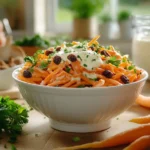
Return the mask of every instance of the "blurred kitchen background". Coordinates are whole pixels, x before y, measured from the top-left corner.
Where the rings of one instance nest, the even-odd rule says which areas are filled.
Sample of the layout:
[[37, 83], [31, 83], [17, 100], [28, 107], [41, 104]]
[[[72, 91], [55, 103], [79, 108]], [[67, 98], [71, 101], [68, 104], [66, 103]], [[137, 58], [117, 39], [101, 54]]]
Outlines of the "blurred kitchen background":
[[[38, 43], [36, 38], [40, 39], [42, 37], [46, 42], [43, 48], [44, 48], [62, 43], [63, 41], [80, 40], [84, 39], [88, 40], [92, 38], [96, 35], [101, 35], [101, 38], [99, 40], [102, 45], [114, 45], [117, 49], [123, 53], [127, 53], [131, 55], [132, 42], [132, 38], [134, 34], [134, 29], [137, 27], [133, 16], [140, 15], [150, 15], [150, 0], [0, 0], [0, 18], [1, 22], [4, 26], [4, 34], [1, 34], [1, 36], [8, 35], [13, 35], [13, 43], [16, 43], [16, 45], [29, 46], [33, 46], [33, 43]], [[33, 37], [39, 33], [40, 37]], [[28, 35], [30, 38], [30, 43], [28, 40]], [[25, 40], [21, 41], [14, 42], [17, 40]], [[42, 47], [37, 44], [36, 47]], [[31, 37], [33, 38], [31, 42]], [[2, 32], [1, 28], [0, 32]]]

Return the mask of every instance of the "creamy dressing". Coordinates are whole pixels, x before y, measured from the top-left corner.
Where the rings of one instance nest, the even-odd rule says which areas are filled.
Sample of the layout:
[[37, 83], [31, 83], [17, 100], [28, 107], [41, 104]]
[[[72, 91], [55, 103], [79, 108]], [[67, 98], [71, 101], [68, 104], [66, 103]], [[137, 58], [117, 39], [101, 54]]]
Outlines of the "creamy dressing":
[[87, 69], [90, 70], [94, 70], [92, 69], [99, 67], [102, 63], [103, 65], [103, 62], [100, 57], [100, 55], [95, 52], [91, 50], [87, 50], [87, 48], [83, 48], [69, 47], [65, 47], [67, 48], [63, 48], [53, 56], [57, 56], [56, 55], [61, 57], [63, 61], [68, 61], [70, 62], [67, 57], [69, 56], [67, 55], [74, 54], [77, 58], [79, 62], [80, 60], [81, 65]]
[[94, 73], [91, 73], [83, 72], [83, 75], [90, 79], [96, 79], [97, 77], [98, 76]]

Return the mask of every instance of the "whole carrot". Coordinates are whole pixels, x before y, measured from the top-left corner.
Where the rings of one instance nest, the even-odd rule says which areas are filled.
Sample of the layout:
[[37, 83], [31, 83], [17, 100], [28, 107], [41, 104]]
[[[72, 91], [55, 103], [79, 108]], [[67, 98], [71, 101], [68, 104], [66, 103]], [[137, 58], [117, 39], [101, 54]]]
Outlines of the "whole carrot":
[[148, 134], [147, 136], [143, 136], [134, 141], [134, 142], [124, 149], [125, 150], [144, 150], [148, 148], [150, 148], [150, 137]]
[[146, 115], [148, 116], [139, 117], [131, 119], [130, 122], [138, 123], [139, 124], [143, 124], [150, 123], [150, 115]]
[[137, 103], [142, 106], [150, 108], [150, 97], [145, 96], [141, 95], [140, 94], [136, 100]]
[[97, 142], [89, 143], [77, 146], [62, 148], [54, 149], [57, 150], [77, 150], [81, 149], [96, 148], [103, 148], [116, 146], [126, 144], [128, 144], [143, 136], [148, 135], [150, 135], [150, 124], [143, 124], [145, 125], [141, 125], [135, 128], [128, 130], [124, 132], [122, 132], [105, 140]]

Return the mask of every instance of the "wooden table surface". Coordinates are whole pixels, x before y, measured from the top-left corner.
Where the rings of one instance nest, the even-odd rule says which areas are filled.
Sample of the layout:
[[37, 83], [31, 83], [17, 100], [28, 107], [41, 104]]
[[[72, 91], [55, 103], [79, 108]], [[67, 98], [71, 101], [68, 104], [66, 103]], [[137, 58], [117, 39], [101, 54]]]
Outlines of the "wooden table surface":
[[[138, 125], [134, 123], [129, 123], [131, 122], [127, 121], [134, 117], [146, 115], [150, 114], [150, 109], [146, 109], [135, 104], [131, 107], [125, 112], [118, 116], [113, 119], [112, 120], [111, 127], [107, 130], [101, 132], [91, 133], [78, 134], [76, 133], [69, 133], [57, 131], [51, 128], [49, 122], [48, 118], [47, 118], [36, 111], [34, 110], [30, 111], [29, 116], [29, 123], [24, 126], [23, 130], [23, 134], [18, 138], [18, 142], [15, 145], [17, 149], [18, 150], [51, 150], [55, 148], [76, 145], [85, 143], [89, 142], [98, 141], [104, 139], [105, 139], [122, 131], [136, 127]], [[4, 146], [6, 143], [7, 149], [10, 149], [10, 145], [7, 143], [7, 139], [2, 139], [0, 143], [0, 150], [7, 150]], [[147, 82], [144, 88], [143, 93], [146, 95], [150, 95], [150, 82]], [[122, 146], [120, 147], [110, 148], [104, 150], [121, 150], [126, 146]], [[24, 105], [27, 103], [23, 100], [16, 100], [17, 103]], [[80, 141], [78, 142], [74, 142], [73, 139], [75, 137], [80, 137]]]

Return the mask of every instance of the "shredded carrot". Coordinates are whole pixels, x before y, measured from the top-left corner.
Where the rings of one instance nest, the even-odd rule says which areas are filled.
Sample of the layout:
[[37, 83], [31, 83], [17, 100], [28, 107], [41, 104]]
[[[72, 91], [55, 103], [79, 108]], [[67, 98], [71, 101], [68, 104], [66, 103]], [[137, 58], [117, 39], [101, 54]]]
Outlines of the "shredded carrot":
[[146, 150], [150, 149], [150, 135], [147, 135], [143, 136], [139, 138], [132, 143], [127, 147], [124, 149], [122, 150]]
[[138, 123], [139, 124], [143, 124], [150, 123], [150, 115], [146, 115], [148, 116], [144, 116], [131, 119], [130, 122]]
[[[118, 52], [116, 52], [113, 46], [109, 46], [109, 48], [100, 45], [97, 40], [101, 36], [97, 36], [88, 43], [83, 47], [83, 51], [88, 51], [88, 54], [90, 54], [89, 51], [95, 51], [93, 55], [97, 55], [103, 62], [98, 66], [91, 69], [87, 69], [87, 64], [82, 64], [82, 59], [88, 62], [88, 56], [90, 55], [86, 55], [86, 58], [82, 58], [81, 59], [79, 55], [75, 55], [75, 60], [71, 61], [68, 59], [62, 60], [65, 58], [61, 58], [60, 62], [54, 60], [55, 56], [61, 57], [61, 53], [57, 52], [54, 47], [49, 48], [46, 50], [44, 50], [40, 53], [36, 53], [32, 59], [32, 61], [27, 61], [19, 72], [18, 77], [22, 81], [30, 83], [43, 85], [47, 86], [51, 86], [68, 87], [72, 88], [81, 87], [93, 87], [116, 86], [124, 84], [121, 78], [122, 75], [126, 76], [130, 82], [135, 82], [141, 79], [141, 70], [136, 68], [130, 70], [126, 68], [133, 65], [125, 56], [121, 56]], [[63, 43], [60, 47], [60, 49], [63, 49], [63, 53], [66, 53], [65, 57], [69, 58], [67, 55], [72, 54], [71, 50], [67, 49], [67, 44]], [[77, 47], [81, 48], [83, 43], [74, 41], [70, 44], [72, 48]], [[33, 77], [24, 77], [23, 73], [27, 70], [30, 71]], [[108, 71], [112, 73], [112, 76], [103, 75], [104, 71]], [[89, 60], [91, 63], [97, 59]], [[46, 51], [51, 54], [47, 56]], [[33, 59], [35, 62], [37, 63], [33, 63]], [[28, 60], [32, 58], [28, 58]], [[110, 62], [107, 60], [111, 60]], [[145, 101], [142, 102], [145, 103]]]
[[98, 148], [105, 148], [117, 146], [127, 144], [129, 144], [141, 137], [146, 135], [150, 135], [150, 124], [145, 124], [147, 125], [142, 125], [132, 129], [120, 133], [105, 140], [97, 142], [89, 143], [77, 146], [63, 148], [59, 148], [55, 150], [77, 150], [81, 149]]
[[96, 37], [91, 40], [88, 44], [88, 46], [90, 46], [100, 38], [100, 36], [98, 34]]
[[150, 108], [150, 97], [144, 96], [143, 95], [139, 95], [137, 99], [136, 98], [136, 103], [140, 105], [145, 107]]

